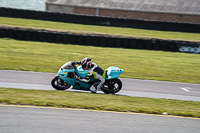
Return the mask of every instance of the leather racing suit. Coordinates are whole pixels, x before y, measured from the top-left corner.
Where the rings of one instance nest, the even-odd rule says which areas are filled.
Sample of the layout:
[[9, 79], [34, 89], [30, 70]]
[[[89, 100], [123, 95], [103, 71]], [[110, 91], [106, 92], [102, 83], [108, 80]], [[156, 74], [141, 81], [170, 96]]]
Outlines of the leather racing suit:
[[94, 93], [95, 93], [101, 88], [105, 81], [105, 72], [102, 68], [97, 65], [95, 65], [97, 64], [93, 62], [91, 66], [88, 70], [88, 75], [89, 77], [92, 76], [96, 79], [97, 79], [101, 82], [94, 83], [90, 88], [90, 91]]
[[[101, 88], [105, 81], [105, 74], [106, 72], [100, 67], [95, 63], [93, 61], [90, 68], [89, 66], [88, 73], [88, 77], [94, 77], [94, 78], [99, 80], [101, 82], [97, 82], [93, 84], [90, 88], [90, 91], [93, 93], [95, 93]], [[78, 61], [73, 61], [72, 64], [76, 65], [76, 64], [80, 65], [82, 63]], [[89, 83], [89, 80], [88, 81]]]

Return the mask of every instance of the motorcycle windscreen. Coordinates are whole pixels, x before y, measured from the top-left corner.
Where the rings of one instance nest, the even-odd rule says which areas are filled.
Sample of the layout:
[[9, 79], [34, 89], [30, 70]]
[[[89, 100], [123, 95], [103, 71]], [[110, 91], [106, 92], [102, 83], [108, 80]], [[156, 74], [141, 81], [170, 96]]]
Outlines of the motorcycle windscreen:
[[74, 69], [74, 67], [71, 62], [71, 61], [66, 63], [60, 68], [65, 69]]
[[120, 76], [120, 74], [124, 72], [124, 70], [114, 66], [112, 66], [106, 69], [107, 73], [107, 75], [106, 79], [112, 79], [116, 78]]

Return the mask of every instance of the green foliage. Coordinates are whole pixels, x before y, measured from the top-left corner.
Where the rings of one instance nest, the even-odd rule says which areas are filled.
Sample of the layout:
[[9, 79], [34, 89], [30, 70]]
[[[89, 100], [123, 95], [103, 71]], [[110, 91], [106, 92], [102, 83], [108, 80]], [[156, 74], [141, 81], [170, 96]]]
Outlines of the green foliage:
[[189, 117], [196, 117], [200, 118], [200, 102], [186, 101], [174, 100], [164, 99], [144, 98], [114, 95], [102, 94], [83, 93], [79, 92], [59, 91], [32, 90], [14, 89], [10, 88], [0, 88], [0, 104], [12, 104], [27, 105], [46, 106], [66, 108], [77, 108], [108, 111], [125, 112], [147, 113], [150, 114], [161, 114], [166, 111], [169, 115], [173, 115]]

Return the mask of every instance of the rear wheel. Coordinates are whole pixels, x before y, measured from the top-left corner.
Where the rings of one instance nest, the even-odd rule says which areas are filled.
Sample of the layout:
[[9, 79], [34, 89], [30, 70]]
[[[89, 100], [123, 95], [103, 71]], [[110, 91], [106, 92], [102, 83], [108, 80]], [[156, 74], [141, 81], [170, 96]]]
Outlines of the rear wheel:
[[122, 87], [122, 83], [120, 79], [116, 78], [115, 79], [107, 80], [106, 80], [102, 89], [103, 92], [107, 94], [111, 93], [112, 94], [116, 93], [120, 91]]
[[51, 82], [52, 87], [56, 89], [57, 90], [65, 90], [71, 87], [72, 86], [62, 80], [59, 76], [57, 76], [53, 78]]

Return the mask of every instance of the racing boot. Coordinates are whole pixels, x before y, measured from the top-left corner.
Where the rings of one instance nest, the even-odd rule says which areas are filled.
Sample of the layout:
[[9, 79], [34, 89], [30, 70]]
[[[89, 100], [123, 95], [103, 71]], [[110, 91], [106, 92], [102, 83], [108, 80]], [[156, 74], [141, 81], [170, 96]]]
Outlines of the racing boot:
[[90, 88], [91, 93], [95, 93], [100, 89], [98, 88], [100, 83], [98, 82], [96, 83], [94, 83]]
[[97, 90], [94, 86], [93, 84], [90, 88], [90, 92], [92, 93], [96, 93], [97, 91]]

